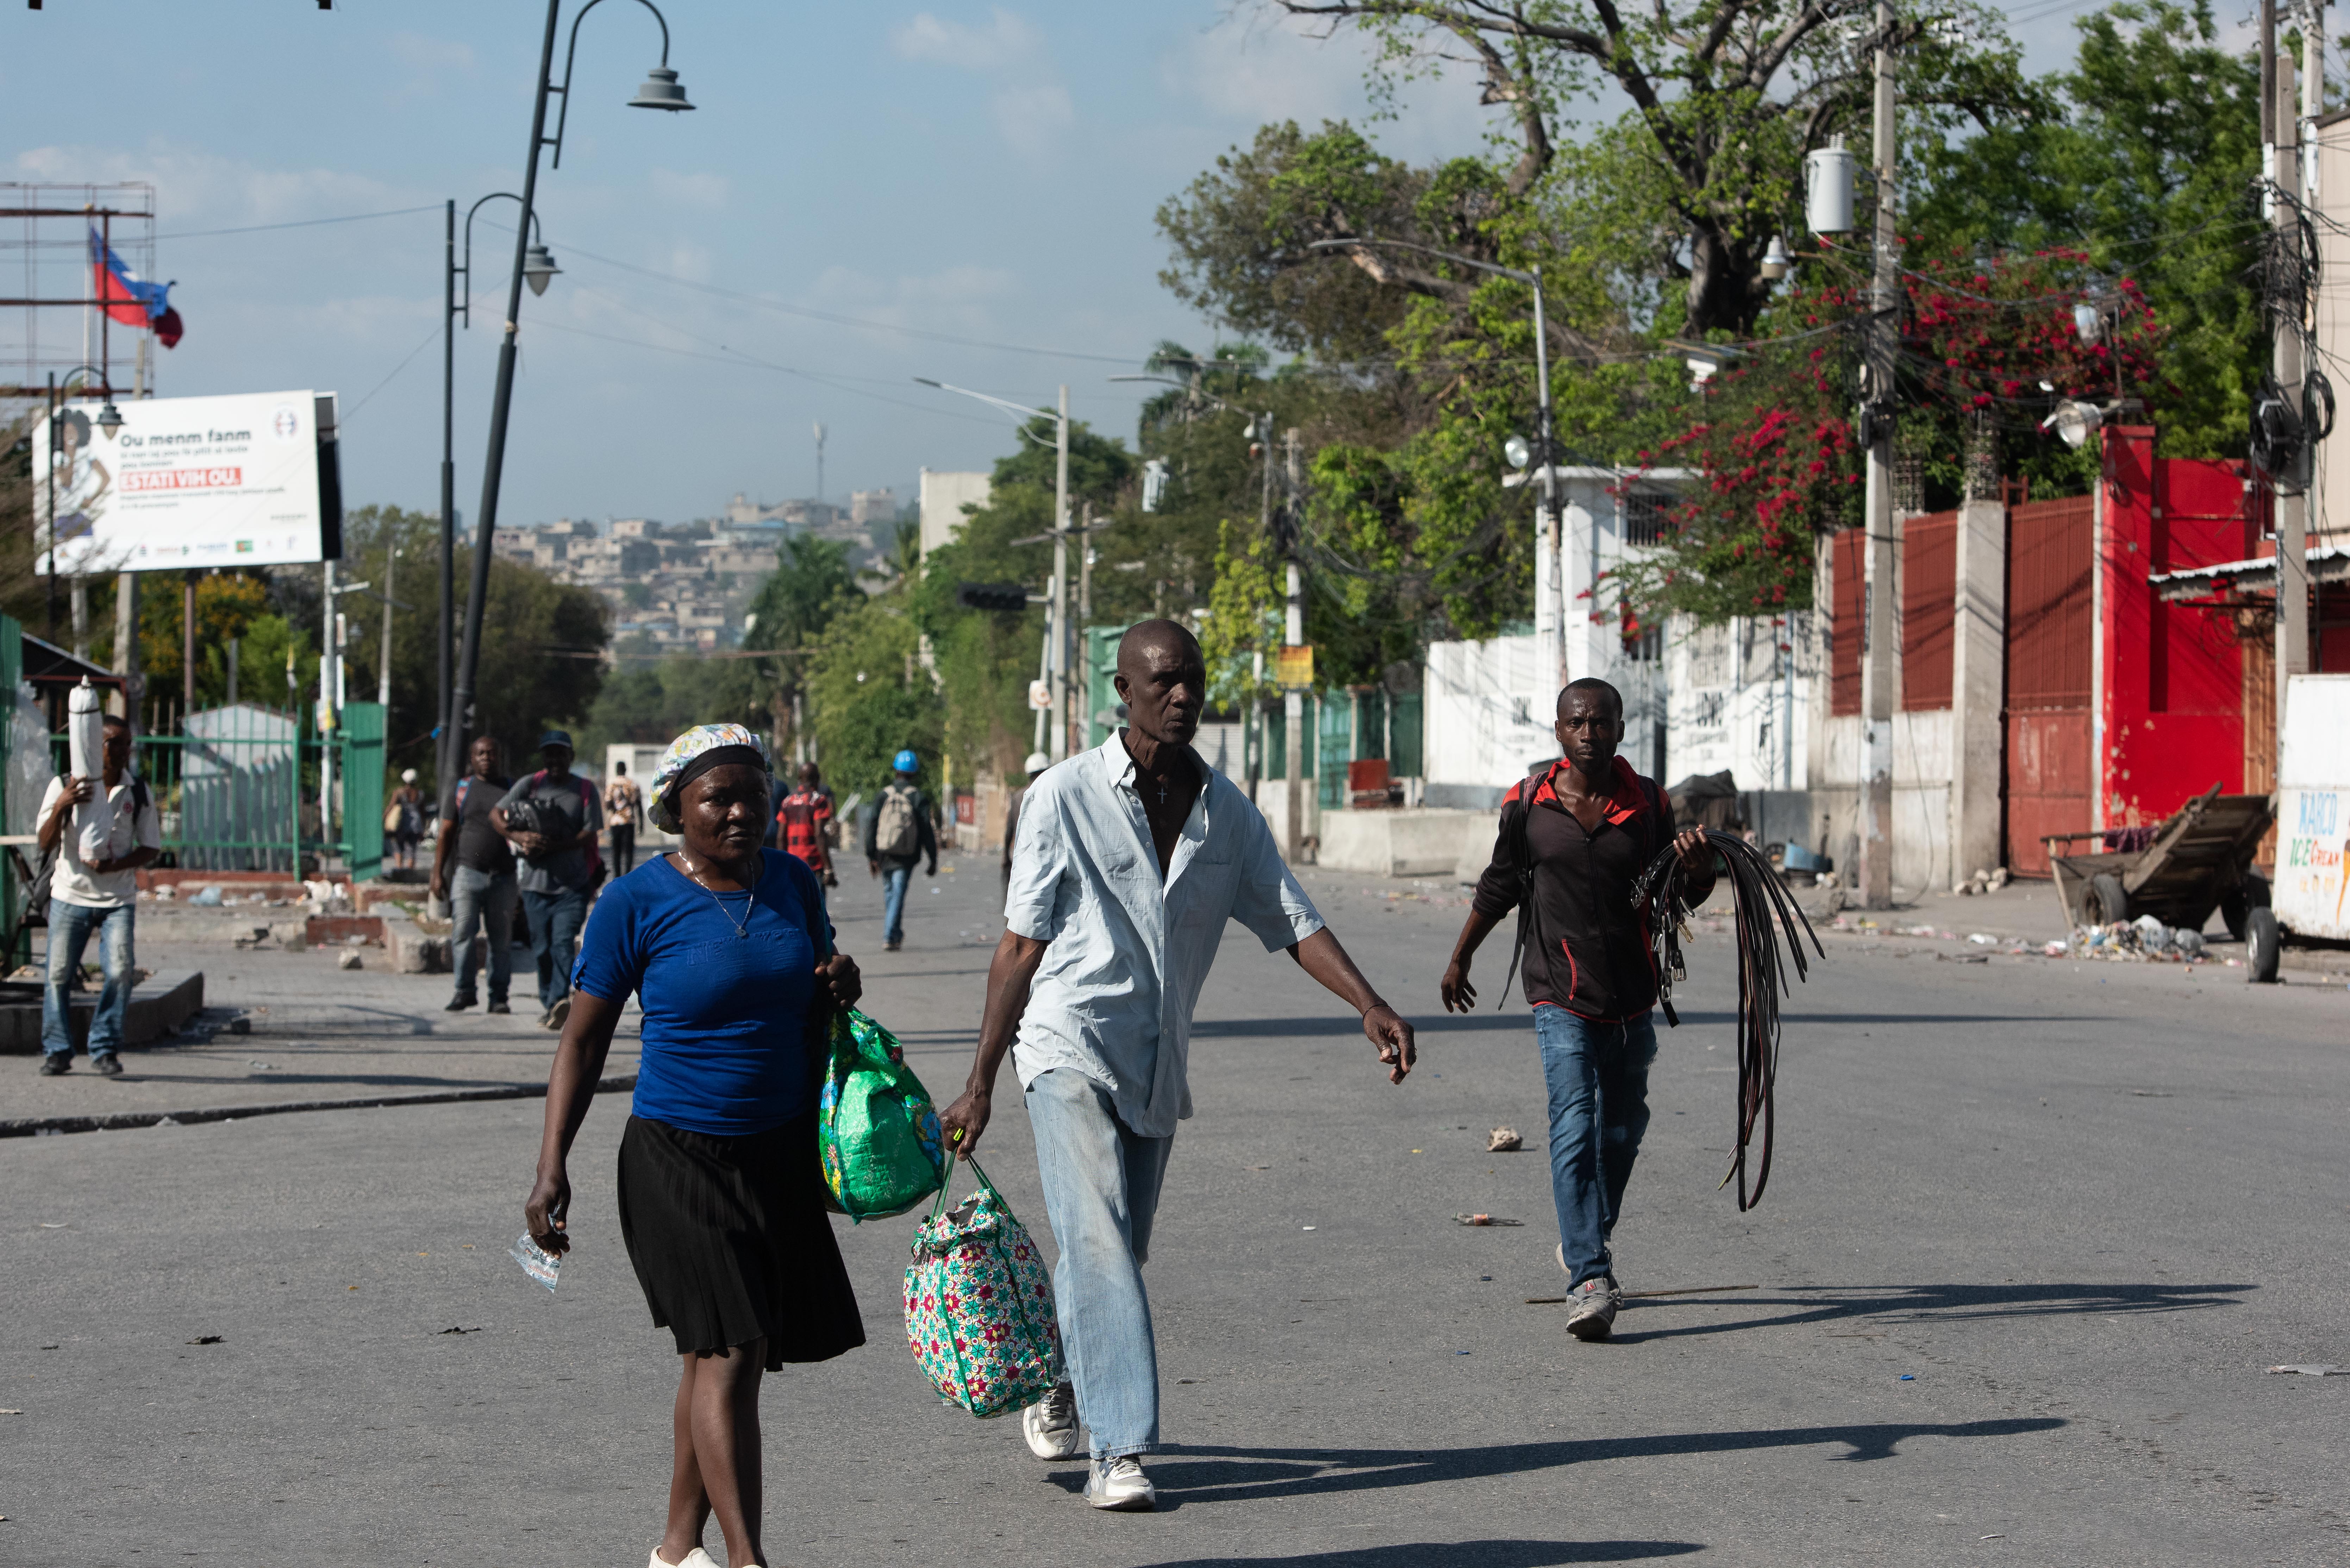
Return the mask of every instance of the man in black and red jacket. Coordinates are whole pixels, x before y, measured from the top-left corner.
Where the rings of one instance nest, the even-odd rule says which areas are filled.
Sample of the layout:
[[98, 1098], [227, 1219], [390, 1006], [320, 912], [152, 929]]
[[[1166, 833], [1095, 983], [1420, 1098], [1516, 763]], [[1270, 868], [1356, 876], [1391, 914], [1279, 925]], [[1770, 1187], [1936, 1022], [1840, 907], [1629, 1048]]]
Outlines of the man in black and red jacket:
[[1659, 990], [1655, 965], [1631, 892], [1636, 879], [1669, 845], [1684, 858], [1687, 898], [1700, 903], [1712, 888], [1715, 858], [1699, 828], [1675, 835], [1663, 792], [1616, 754], [1625, 731], [1620, 693], [1604, 680], [1573, 681], [1559, 694], [1555, 732], [1565, 756], [1513, 787], [1503, 804], [1497, 844], [1440, 985], [1447, 1010], [1466, 1012], [1475, 1004], [1469, 967], [1478, 946], [1513, 908], [1520, 911], [1523, 992], [1532, 1007], [1547, 1088], [1553, 1186], [1561, 1234], [1558, 1260], [1570, 1277], [1569, 1332], [1584, 1341], [1607, 1338], [1620, 1302], [1608, 1242], [1648, 1122], [1647, 1076], [1658, 1046], [1650, 1017]]

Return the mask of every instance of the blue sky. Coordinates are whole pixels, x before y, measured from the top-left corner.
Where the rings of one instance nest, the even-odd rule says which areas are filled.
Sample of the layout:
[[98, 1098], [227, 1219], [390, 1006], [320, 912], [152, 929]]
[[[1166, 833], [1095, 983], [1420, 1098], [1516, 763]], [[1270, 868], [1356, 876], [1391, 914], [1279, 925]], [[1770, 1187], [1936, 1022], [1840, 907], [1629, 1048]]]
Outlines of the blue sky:
[[[919, 468], [985, 468], [1010, 445], [1003, 418], [912, 383], [918, 374], [1044, 405], [1066, 380], [1076, 417], [1127, 436], [1144, 388], [1112, 384], [1164, 337], [1204, 348], [1213, 334], [1163, 291], [1154, 208], [1264, 120], [1365, 115], [1360, 45], [1311, 41], [1245, 0], [827, 5], [672, 0], [671, 57], [698, 110], [665, 116], [623, 107], [659, 53], [659, 29], [641, 5], [615, 0], [586, 19], [563, 168], [540, 171], [540, 219], [565, 275], [523, 306], [523, 348], [500, 521], [710, 514], [737, 490], [774, 501], [815, 491], [814, 422], [827, 425], [826, 493], [891, 484], [905, 495]], [[69, 182], [150, 179], [158, 188], [157, 275], [172, 279], [188, 335], [161, 363], [164, 396], [314, 387], [343, 395], [346, 497], [431, 508], [439, 492], [442, 201], [519, 187], [543, 10], [522, 0], [344, 0], [329, 14], [282, 0], [50, 2], [47, 11], [0, 11], [0, 179]], [[456, 350], [457, 497], [469, 519], [477, 497], [515, 204], [492, 202], [475, 222], [475, 322]], [[1391, 154], [1416, 160], [1473, 149], [1483, 131], [1473, 83], [1425, 83], [1378, 136]], [[2069, 58], [2074, 6], [2016, 5], [2033, 71]], [[235, 235], [196, 232], [430, 205], [410, 215]]]

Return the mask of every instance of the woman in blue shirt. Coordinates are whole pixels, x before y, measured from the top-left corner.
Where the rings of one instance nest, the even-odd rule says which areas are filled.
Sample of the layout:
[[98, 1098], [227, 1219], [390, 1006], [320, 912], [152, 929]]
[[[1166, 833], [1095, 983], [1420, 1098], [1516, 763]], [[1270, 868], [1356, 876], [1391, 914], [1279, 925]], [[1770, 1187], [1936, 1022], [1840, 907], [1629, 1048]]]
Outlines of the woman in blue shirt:
[[684, 837], [682, 850], [648, 861], [605, 889], [588, 923], [572, 978], [573, 1000], [552, 1069], [536, 1182], [525, 1207], [529, 1233], [550, 1252], [567, 1250], [567, 1154], [593, 1097], [615, 1027], [631, 992], [642, 1004], [640, 1068], [619, 1152], [618, 1205], [623, 1238], [657, 1324], [671, 1328], [682, 1367], [673, 1416], [675, 1451], [667, 1530], [650, 1568], [711, 1564], [699, 1542], [714, 1511], [733, 1565], [765, 1563], [760, 1542], [762, 1468], [756, 1405], [761, 1376], [787, 1363], [829, 1359], [864, 1342], [861, 1322], [820, 1195], [815, 1116], [829, 1010], [854, 1005], [861, 989], [854, 961], [833, 952], [820, 888], [796, 857], [764, 848], [773, 784], [764, 747], [750, 731], [733, 724], [697, 726], [673, 742], [651, 782], [654, 823]]

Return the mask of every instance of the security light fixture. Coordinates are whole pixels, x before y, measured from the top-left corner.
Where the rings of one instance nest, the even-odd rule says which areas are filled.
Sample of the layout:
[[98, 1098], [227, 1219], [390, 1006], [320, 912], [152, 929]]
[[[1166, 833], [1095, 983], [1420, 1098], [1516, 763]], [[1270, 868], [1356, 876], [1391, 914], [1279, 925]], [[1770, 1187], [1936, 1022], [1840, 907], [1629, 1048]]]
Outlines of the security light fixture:
[[1531, 447], [1523, 437], [1513, 434], [1506, 440], [1503, 450], [1505, 457], [1512, 468], [1523, 470], [1529, 465], [1532, 456]]
[[2083, 343], [2095, 343], [2100, 335], [2102, 325], [2102, 313], [2095, 304], [2084, 300], [2074, 306], [2073, 315], [2077, 335]]
[[629, 100], [629, 107], [673, 111], [691, 110], [696, 107], [688, 100], [676, 71], [661, 66], [651, 69], [633, 98]]
[[2102, 427], [2104, 413], [2095, 405], [2075, 400], [2069, 400], [2062, 403], [2040, 426], [2043, 431], [2053, 427], [2069, 447], [2078, 448], [2084, 445], [2091, 435]]
[[553, 277], [561, 272], [545, 244], [534, 244], [526, 248], [523, 271], [524, 277], [535, 296], [543, 296]]
[[1759, 267], [1760, 275], [1765, 280], [1776, 282], [1786, 277], [1792, 267], [1792, 258], [1785, 247], [1783, 237], [1774, 234], [1769, 243]]

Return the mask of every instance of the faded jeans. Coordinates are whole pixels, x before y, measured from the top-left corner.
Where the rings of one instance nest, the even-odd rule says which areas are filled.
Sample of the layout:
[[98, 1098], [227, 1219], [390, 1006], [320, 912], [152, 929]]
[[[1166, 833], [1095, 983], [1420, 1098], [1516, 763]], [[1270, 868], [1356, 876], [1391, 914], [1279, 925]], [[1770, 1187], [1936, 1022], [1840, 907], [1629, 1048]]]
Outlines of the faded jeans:
[[1076, 1071], [1057, 1068], [1039, 1075], [1025, 1093], [1047, 1212], [1060, 1256], [1053, 1276], [1058, 1322], [1079, 1414], [1089, 1432], [1091, 1455], [1097, 1461], [1155, 1451], [1159, 1440], [1158, 1370], [1149, 1304], [1141, 1273], [1172, 1138], [1139, 1137], [1118, 1121], [1107, 1091]]
[[[507, 1001], [511, 979], [513, 916], [517, 894], [516, 877], [512, 873], [495, 874], [459, 864], [450, 882], [452, 919], [452, 968], [455, 977], [454, 995], [471, 1000], [476, 993], [476, 981], [486, 948], [489, 1000], [494, 1003]], [[482, 931], [477, 943], [477, 925]]]
[[1648, 1074], [1658, 1048], [1650, 1014], [1615, 1023], [1586, 1018], [1547, 1002], [1533, 1009], [1547, 1092], [1553, 1189], [1562, 1242], [1560, 1259], [1570, 1277], [1570, 1290], [1590, 1278], [1613, 1275], [1609, 1241], [1650, 1115], [1647, 1104]]
[[588, 897], [584, 889], [562, 888], [553, 892], [524, 891], [523, 898], [536, 966], [541, 1006], [548, 1010], [569, 994], [579, 932], [587, 915]]
[[91, 1018], [87, 1044], [93, 1061], [113, 1054], [120, 1048], [132, 987], [135, 907], [91, 908], [55, 898], [50, 904], [47, 932], [47, 971], [43, 1007], [43, 1050], [50, 1055], [71, 1055], [69, 983], [82, 962], [89, 937], [99, 935], [104, 986]]
[[885, 942], [900, 943], [903, 939], [903, 908], [912, 872], [911, 866], [884, 866], [883, 876], [885, 897]]

